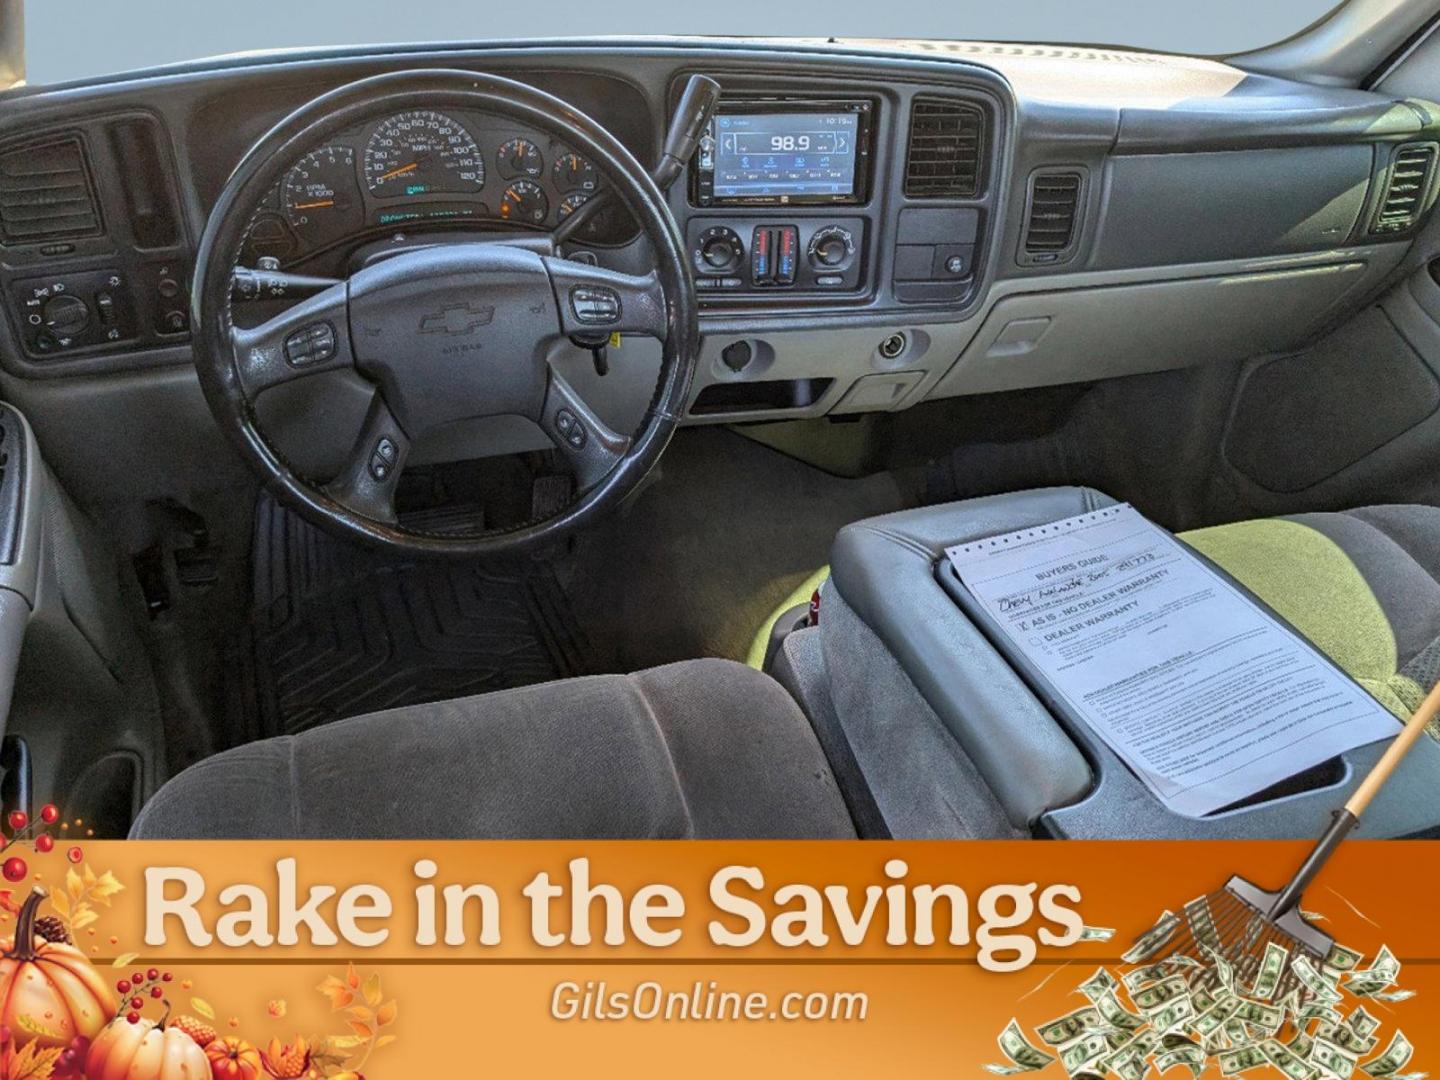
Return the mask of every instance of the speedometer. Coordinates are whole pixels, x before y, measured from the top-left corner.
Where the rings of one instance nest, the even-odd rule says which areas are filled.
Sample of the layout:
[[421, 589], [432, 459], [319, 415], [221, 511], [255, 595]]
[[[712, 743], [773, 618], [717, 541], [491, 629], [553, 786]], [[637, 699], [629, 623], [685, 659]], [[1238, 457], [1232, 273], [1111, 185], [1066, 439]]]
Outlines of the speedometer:
[[474, 139], [462, 125], [445, 114], [429, 110], [417, 110], [397, 114], [384, 121], [375, 131], [366, 146], [364, 157], [364, 175], [371, 194], [381, 197], [427, 196], [439, 193], [471, 194], [483, 188], [485, 175], [483, 159]]

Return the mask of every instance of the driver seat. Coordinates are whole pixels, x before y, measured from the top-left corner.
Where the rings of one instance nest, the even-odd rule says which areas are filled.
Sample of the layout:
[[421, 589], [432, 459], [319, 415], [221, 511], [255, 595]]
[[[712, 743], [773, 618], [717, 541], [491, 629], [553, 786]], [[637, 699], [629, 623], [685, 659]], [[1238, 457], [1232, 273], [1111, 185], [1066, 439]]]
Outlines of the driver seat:
[[134, 839], [370, 839], [855, 838], [855, 828], [810, 724], [790, 696], [769, 677], [730, 660], [694, 660], [633, 674], [583, 677], [426, 705], [405, 707], [334, 722], [299, 734], [256, 741], [209, 757], [177, 774], [147, 803], [130, 831]]

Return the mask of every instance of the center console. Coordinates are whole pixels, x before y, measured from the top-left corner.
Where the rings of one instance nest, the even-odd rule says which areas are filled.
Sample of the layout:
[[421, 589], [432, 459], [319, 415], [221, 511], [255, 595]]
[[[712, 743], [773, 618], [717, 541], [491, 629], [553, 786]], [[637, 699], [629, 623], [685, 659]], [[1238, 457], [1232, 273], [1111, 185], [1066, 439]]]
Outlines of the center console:
[[[1099, 737], [1047, 699], [1045, 688], [1008, 660], [971, 607], [944, 553], [947, 547], [1050, 523], [1114, 504], [1108, 497], [1086, 488], [1053, 488], [982, 498], [894, 514], [851, 525], [838, 534], [832, 553], [832, 578], [824, 593], [818, 630], [819, 641], [833, 712], [826, 752], [836, 745], [895, 837], [1017, 836], [1030, 835], [1077, 838], [1264, 839], [1315, 838], [1390, 744], [1385, 740], [1358, 747], [1231, 807], [1200, 817], [1182, 815], [1164, 806]], [[1429, 833], [1440, 827], [1440, 806], [1433, 796], [1440, 779], [1440, 744], [1422, 738], [1377, 798], [1360, 826], [1360, 835], [1385, 839]]]

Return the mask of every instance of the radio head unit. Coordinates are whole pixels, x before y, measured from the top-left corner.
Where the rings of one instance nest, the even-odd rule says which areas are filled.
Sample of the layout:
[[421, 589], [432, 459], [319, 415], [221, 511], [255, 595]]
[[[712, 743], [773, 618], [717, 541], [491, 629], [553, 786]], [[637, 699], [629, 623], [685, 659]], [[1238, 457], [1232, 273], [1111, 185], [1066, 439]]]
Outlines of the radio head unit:
[[873, 101], [863, 100], [766, 99], [722, 99], [699, 145], [691, 166], [691, 192], [693, 204], [704, 207], [749, 205], [859, 205], [868, 199]]

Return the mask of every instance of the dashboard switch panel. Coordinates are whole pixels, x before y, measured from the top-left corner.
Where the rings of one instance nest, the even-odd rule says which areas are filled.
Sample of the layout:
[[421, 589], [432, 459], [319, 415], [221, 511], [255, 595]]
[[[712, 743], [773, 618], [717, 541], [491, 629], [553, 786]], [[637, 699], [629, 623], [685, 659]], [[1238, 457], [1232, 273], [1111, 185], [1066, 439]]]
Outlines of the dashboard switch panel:
[[[786, 301], [803, 297], [860, 292], [867, 282], [865, 218], [787, 213], [777, 222], [780, 212], [772, 211], [741, 218], [692, 218], [685, 229], [696, 272], [696, 286], [704, 298], [747, 299], [773, 294], [779, 302], [781, 289]], [[925, 277], [929, 274], [933, 251], [927, 258]], [[748, 239], [748, 253], [741, 238]]]
[[135, 308], [126, 277], [118, 270], [106, 269], [22, 280], [13, 285], [13, 295], [26, 349], [30, 354], [41, 357], [130, 340], [137, 336]]

